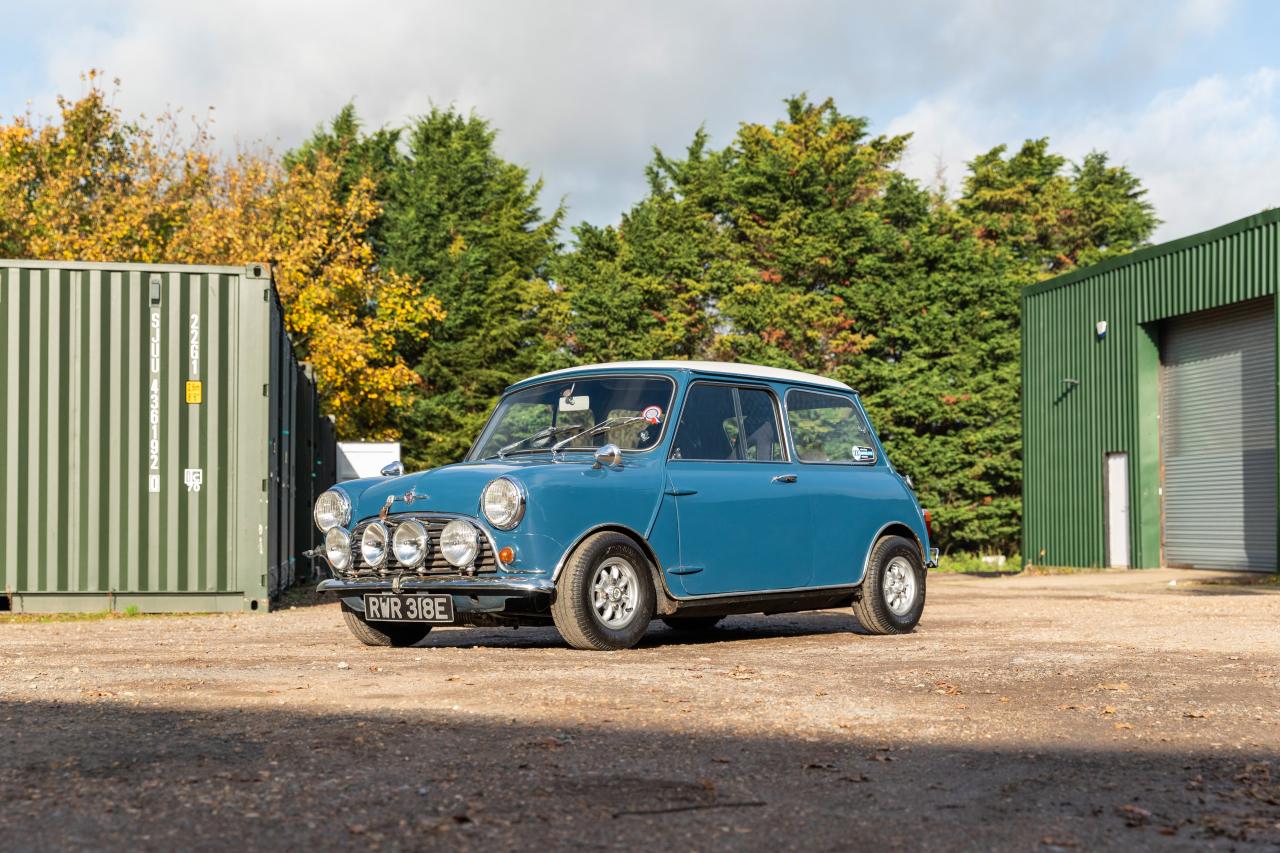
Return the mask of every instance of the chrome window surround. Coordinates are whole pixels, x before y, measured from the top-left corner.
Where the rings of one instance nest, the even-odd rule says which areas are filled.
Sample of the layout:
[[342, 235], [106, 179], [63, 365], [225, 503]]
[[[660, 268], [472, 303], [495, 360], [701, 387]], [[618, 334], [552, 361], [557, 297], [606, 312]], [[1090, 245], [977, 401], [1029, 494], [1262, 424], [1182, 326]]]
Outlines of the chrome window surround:
[[794, 449], [795, 443], [788, 415], [789, 411], [785, 403], [792, 393], [805, 393], [836, 398], [850, 403], [855, 414], [862, 419], [873, 440], [877, 454], [876, 459], [869, 462], [845, 462], [826, 460], [804, 460], [799, 458], [798, 448], [793, 456], [800, 465], [822, 465], [837, 466], [846, 468], [873, 467], [882, 459], [887, 459], [873, 427], [863, 413], [853, 396], [827, 391], [812, 390], [807, 388], [792, 387], [787, 389], [784, 398], [784, 415], [788, 442]]
[[[701, 462], [733, 464], [789, 464], [794, 460], [791, 450], [789, 432], [785, 430], [785, 415], [775, 390], [769, 386], [735, 381], [727, 377], [726, 380], [708, 379], [695, 379], [688, 384], [682, 397], [680, 417], [682, 416], [692, 389], [699, 384], [717, 385], [735, 389], [760, 390], [769, 394], [774, 410], [775, 425], [778, 429], [778, 437], [784, 458], [780, 460], [724, 459], [688, 459], [672, 457], [674, 446], [668, 451], [667, 462]], [[735, 396], [735, 409], [741, 419], [740, 403]], [[677, 416], [673, 435], [678, 435], [680, 420]]]

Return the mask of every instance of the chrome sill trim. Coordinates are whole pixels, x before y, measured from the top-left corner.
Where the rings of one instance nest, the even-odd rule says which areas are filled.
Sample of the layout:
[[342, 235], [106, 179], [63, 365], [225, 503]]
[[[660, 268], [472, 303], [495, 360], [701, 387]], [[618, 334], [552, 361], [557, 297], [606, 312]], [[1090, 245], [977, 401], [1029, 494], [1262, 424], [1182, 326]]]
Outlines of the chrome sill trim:
[[[504, 577], [482, 577], [418, 578], [402, 578], [399, 584], [400, 590], [424, 590], [429, 592], [495, 594], [508, 592], [518, 594], [549, 593], [554, 591], [554, 585], [548, 578]], [[368, 578], [364, 579], [326, 579], [317, 586], [317, 592], [366, 592], [392, 589], [392, 580], [388, 578]]]
[[767, 595], [800, 594], [811, 592], [846, 590], [851, 593], [858, 588], [859, 584], [836, 584], [838, 585], [815, 586], [742, 591], [719, 593], [711, 593], [688, 595], [673, 595], [672, 597], [680, 601]]

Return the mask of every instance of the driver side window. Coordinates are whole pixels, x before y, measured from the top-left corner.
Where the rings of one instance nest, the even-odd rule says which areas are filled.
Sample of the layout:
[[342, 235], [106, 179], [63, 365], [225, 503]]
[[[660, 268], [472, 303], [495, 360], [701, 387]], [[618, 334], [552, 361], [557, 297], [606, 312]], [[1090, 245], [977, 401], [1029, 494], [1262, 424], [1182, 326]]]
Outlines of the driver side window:
[[690, 388], [679, 421], [671, 455], [672, 459], [718, 461], [783, 461], [784, 453], [773, 395], [764, 389], [740, 388], [699, 381]]

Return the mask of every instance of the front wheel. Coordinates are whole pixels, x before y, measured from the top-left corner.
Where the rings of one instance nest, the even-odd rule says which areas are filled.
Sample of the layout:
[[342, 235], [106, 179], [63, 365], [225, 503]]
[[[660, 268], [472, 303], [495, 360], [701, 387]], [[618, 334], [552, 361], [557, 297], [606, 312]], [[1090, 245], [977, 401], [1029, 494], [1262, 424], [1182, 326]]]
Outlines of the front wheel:
[[557, 582], [556, 594], [551, 608], [555, 626], [570, 646], [585, 650], [615, 650], [633, 647], [641, 639], [654, 615], [656, 598], [646, 558], [629, 537], [619, 533], [606, 531], [592, 535], [579, 545], [565, 565]]
[[924, 608], [926, 573], [917, 547], [906, 539], [896, 536], [887, 536], [877, 542], [868, 561], [867, 574], [862, 583], [860, 599], [853, 606], [854, 612], [863, 628], [874, 634], [910, 633], [917, 624]]
[[407, 647], [412, 646], [423, 640], [431, 630], [431, 625], [408, 623], [403, 624], [379, 622], [376, 626], [366, 621], [361, 615], [350, 609], [343, 604], [343, 618], [351, 633], [364, 645], [383, 647]]

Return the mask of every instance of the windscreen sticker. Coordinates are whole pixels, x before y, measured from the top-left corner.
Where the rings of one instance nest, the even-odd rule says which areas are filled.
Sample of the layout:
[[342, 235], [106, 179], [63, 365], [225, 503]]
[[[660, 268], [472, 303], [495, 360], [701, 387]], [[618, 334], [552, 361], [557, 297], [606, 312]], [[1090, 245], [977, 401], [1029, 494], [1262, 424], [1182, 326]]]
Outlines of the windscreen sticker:
[[643, 418], [649, 423], [656, 425], [661, 421], [662, 413], [662, 409], [658, 406], [652, 405], [645, 408], [642, 413]]

